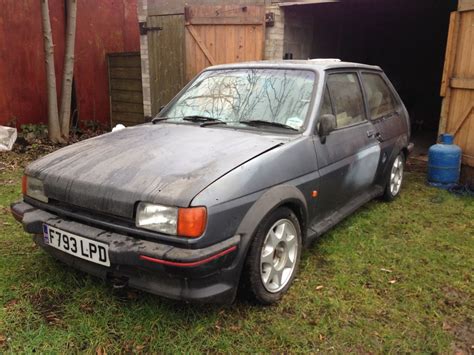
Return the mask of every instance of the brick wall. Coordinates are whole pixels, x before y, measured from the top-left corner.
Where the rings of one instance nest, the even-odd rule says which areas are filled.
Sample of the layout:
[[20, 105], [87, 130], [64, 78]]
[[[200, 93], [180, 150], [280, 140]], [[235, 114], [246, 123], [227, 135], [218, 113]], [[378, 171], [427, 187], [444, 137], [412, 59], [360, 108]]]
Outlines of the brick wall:
[[[143, 100], [144, 116], [151, 116], [151, 106], [150, 71], [149, 67], [148, 46], [148, 42], [147, 35], [140, 35], [140, 48], [141, 64], [142, 82]], [[146, 22], [147, 18], [147, 11], [148, 9], [147, 0], [138, 0], [137, 8], [138, 22]]]
[[284, 11], [277, 5], [270, 5], [266, 7], [266, 12], [273, 12], [275, 21], [274, 26], [268, 27], [267, 25], [265, 32], [265, 46], [264, 59], [269, 60], [273, 60], [282, 59], [284, 54], [284, 40], [285, 24]]

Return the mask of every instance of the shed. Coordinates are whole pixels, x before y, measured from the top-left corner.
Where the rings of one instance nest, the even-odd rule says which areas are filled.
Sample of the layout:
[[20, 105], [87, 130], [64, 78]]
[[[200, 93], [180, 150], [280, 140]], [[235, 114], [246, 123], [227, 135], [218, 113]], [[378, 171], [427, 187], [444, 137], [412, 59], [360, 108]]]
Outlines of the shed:
[[463, 150], [464, 173], [472, 181], [474, 168], [474, 0], [282, 0], [187, 0], [139, 0], [138, 10], [141, 33], [141, 56], [144, 108], [145, 115], [153, 116], [199, 71], [208, 65], [251, 60], [275, 59], [340, 58], [344, 60], [380, 65], [384, 69], [404, 100], [412, 119], [413, 136], [417, 144], [427, 147], [435, 142], [440, 133], [448, 132], [455, 134], [455, 141]]

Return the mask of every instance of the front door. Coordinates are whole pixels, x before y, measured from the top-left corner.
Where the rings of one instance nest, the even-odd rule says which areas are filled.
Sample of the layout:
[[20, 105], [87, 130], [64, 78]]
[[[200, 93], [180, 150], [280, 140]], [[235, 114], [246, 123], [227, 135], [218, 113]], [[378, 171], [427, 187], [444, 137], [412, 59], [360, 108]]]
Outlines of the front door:
[[376, 138], [374, 125], [367, 119], [360, 82], [356, 72], [336, 72], [328, 75], [322, 107], [319, 114], [335, 114], [337, 128], [327, 136], [324, 144], [319, 137], [315, 137], [315, 146], [320, 174], [320, 188], [318, 196], [318, 209], [317, 218], [321, 219], [345, 206], [350, 202], [368, 192], [373, 185], [380, 158], [380, 145]]

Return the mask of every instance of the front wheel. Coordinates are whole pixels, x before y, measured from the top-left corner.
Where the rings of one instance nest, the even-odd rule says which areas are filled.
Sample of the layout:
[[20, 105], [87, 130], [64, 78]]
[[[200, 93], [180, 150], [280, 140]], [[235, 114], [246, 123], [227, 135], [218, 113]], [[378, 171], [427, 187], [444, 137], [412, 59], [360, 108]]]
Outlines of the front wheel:
[[387, 182], [384, 194], [384, 199], [387, 201], [391, 201], [395, 199], [399, 195], [403, 179], [405, 160], [404, 154], [401, 151], [394, 161]]
[[270, 304], [278, 302], [289, 288], [294, 279], [298, 268], [302, 247], [302, 240], [300, 224], [294, 213], [289, 208], [279, 208], [266, 217], [261, 223], [253, 240], [246, 263], [246, 283], [253, 297], [262, 304]]

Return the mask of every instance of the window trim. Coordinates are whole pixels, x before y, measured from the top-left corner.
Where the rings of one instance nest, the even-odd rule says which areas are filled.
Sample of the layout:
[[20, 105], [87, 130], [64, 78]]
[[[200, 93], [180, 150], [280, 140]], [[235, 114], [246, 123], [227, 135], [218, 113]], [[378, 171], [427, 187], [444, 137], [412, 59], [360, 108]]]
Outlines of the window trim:
[[[296, 135], [306, 132], [311, 123], [315, 108], [319, 81], [321, 78], [321, 74], [317, 69], [304, 66], [295, 65], [291, 67], [281, 66], [274, 66], [270, 64], [256, 65], [254, 66], [237, 63], [226, 68], [226, 65], [216, 67], [212, 66], [205, 68], [194, 76], [161, 110], [153, 117], [166, 117], [166, 114], [170, 109], [195, 82], [206, 72], [212, 72], [234, 70], [281, 70], [304, 71], [308, 71], [314, 73], [314, 81], [311, 94], [311, 97], [306, 115], [302, 124], [298, 131], [292, 131], [282, 132], [283, 134]], [[212, 126], [216, 128], [230, 129], [245, 130], [257, 132], [269, 132], [276, 133], [274, 129], [265, 128], [259, 129], [252, 127], [228, 127], [224, 124], [219, 126]], [[180, 125], [184, 123], [176, 123]]]
[[[336, 132], [347, 128], [351, 128], [365, 123], [370, 122], [368, 116], [367, 107], [364, 93], [364, 89], [362, 85], [361, 79], [359, 75], [359, 71], [356, 69], [352, 70], [348, 68], [341, 69], [337, 70], [326, 71], [324, 86], [325, 88], [327, 87], [331, 103], [331, 107], [334, 115], [335, 114], [335, 110], [333, 102], [331, 93], [328, 86], [328, 79], [330, 75], [339, 74], [353, 74], [356, 76], [362, 96], [362, 99], [364, 114], [365, 115], [364, 120], [348, 125], [342, 127], [338, 127], [332, 132]], [[322, 106], [324, 93], [323, 92], [322, 99], [320, 104], [320, 110], [321, 108]], [[320, 115], [320, 111], [319, 109], [318, 115], [318, 119], [317, 123], [319, 123]], [[336, 117], [336, 126], [337, 124], [337, 114]]]
[[[394, 89], [387, 80], [383, 72], [367, 70], [359, 70], [360, 82], [361, 80], [365, 104], [368, 118], [371, 122], [376, 121], [382, 120], [386, 118], [391, 117], [395, 114], [399, 115], [400, 113], [399, 111], [400, 101], [394, 94]], [[389, 90], [389, 92], [394, 104], [394, 109], [392, 112], [376, 117], [372, 117], [371, 112], [369, 105], [368, 99], [368, 95], [365, 88], [363, 74], [375, 75], [381, 78], [381, 79]]]

